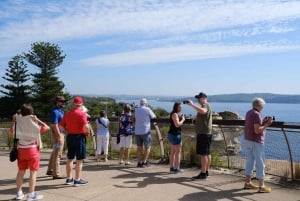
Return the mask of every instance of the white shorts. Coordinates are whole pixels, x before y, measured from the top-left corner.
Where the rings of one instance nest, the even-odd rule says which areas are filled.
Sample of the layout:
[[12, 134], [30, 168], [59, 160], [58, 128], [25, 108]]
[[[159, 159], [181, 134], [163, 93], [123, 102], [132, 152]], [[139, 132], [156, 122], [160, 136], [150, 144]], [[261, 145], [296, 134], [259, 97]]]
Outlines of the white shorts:
[[119, 146], [120, 148], [124, 147], [125, 148], [131, 148], [132, 146], [132, 135], [128, 135], [128, 136], [121, 135], [120, 137], [120, 141]]

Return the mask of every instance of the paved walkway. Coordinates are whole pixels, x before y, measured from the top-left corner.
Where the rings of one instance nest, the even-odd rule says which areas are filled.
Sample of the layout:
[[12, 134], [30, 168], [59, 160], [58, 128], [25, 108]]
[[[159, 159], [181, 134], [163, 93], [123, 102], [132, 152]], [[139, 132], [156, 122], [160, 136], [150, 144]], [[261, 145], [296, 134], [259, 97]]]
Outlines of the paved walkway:
[[[193, 181], [189, 179], [200, 171], [196, 168], [187, 168], [183, 174], [169, 174], [167, 165], [153, 165], [148, 168], [138, 168], [133, 165], [128, 167], [119, 165], [117, 160], [111, 160], [107, 163], [101, 162], [99, 165], [91, 156], [85, 161], [82, 176], [85, 179], [89, 181], [89, 185], [78, 187], [64, 185], [65, 180], [52, 180], [52, 178], [45, 175], [49, 156], [49, 153], [43, 153], [41, 159], [41, 167], [38, 175], [36, 191], [44, 196], [44, 201], [63, 201], [67, 200], [78, 201], [82, 200], [119, 201], [173, 201], [177, 200], [182, 201], [195, 201], [199, 200], [204, 201], [269, 201], [300, 201], [300, 189], [287, 187], [282, 185], [276, 184], [276, 182], [268, 183], [273, 189], [271, 193], [258, 193], [254, 190], [243, 190], [243, 177], [219, 171], [211, 171], [211, 177], [204, 181]], [[17, 169], [16, 162], [10, 163], [8, 157], [8, 152], [0, 151], [0, 200], [14, 200], [16, 191], [15, 186], [15, 178]], [[27, 172], [23, 191], [28, 192], [28, 174]], [[65, 164], [61, 166], [65, 169]]]

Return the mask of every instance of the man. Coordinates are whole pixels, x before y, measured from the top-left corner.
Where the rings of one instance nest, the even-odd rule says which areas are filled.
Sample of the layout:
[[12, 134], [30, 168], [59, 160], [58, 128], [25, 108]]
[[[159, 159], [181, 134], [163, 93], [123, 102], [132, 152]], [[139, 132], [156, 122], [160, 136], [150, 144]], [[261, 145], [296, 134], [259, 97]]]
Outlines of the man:
[[[89, 131], [89, 126], [87, 118], [87, 114], [80, 109], [83, 104], [83, 99], [79, 96], [74, 98], [73, 103], [73, 109], [66, 114], [61, 121], [59, 125], [61, 129], [67, 132], [67, 141], [66, 139], [68, 149], [67, 158], [66, 171], [67, 175], [66, 184], [70, 185], [74, 184], [74, 186], [80, 186], [85, 185], [89, 182], [80, 178], [82, 169], [83, 161], [86, 157], [86, 137]], [[72, 172], [73, 161], [76, 156], [75, 179], [73, 179]]]
[[61, 159], [64, 146], [65, 137], [63, 132], [59, 129], [59, 123], [63, 117], [64, 115], [64, 111], [63, 109], [66, 101], [64, 97], [62, 96], [57, 96], [55, 99], [55, 107], [52, 109], [50, 117], [51, 122], [52, 138], [53, 149], [49, 160], [47, 172], [46, 174], [53, 177], [53, 179], [60, 179], [65, 178], [61, 173], [60, 163], [60, 159]]
[[[272, 117], [268, 118], [262, 119], [261, 112], [265, 104], [264, 100], [260, 98], [255, 98], [252, 102], [252, 109], [246, 113], [245, 125], [244, 129], [245, 131], [244, 135], [245, 139], [245, 146], [247, 154], [247, 158], [245, 172], [246, 175], [244, 189], [258, 189], [258, 192], [265, 193], [271, 192], [271, 188], [264, 185], [265, 170], [264, 157], [264, 152], [265, 144], [264, 146], [265, 138], [266, 128], [271, 125], [273, 121]], [[256, 170], [256, 176], [259, 182], [259, 186], [254, 185], [251, 181], [251, 174], [252, 176], [254, 165]]]
[[[136, 108], [135, 111], [135, 130], [137, 149], [137, 158], [138, 162], [137, 167], [147, 167], [150, 165], [148, 159], [150, 153], [151, 143], [151, 119], [155, 119], [157, 117], [156, 116], [153, 112], [147, 105], [147, 100], [144, 98], [140, 100], [140, 107]], [[142, 161], [143, 145], [144, 147], [144, 154], [143, 159]]]
[[201, 92], [199, 94], [195, 96], [195, 97], [200, 105], [195, 105], [192, 100], [187, 100], [187, 104], [197, 111], [197, 115], [195, 121], [195, 130], [197, 135], [196, 148], [196, 153], [200, 155], [201, 171], [197, 176], [192, 177], [192, 179], [196, 180], [201, 179], [206, 179], [208, 176], [208, 170], [210, 166], [211, 162], [211, 156], [210, 149], [212, 138], [212, 111], [210, 106], [208, 102], [207, 101], [207, 96], [205, 93]]

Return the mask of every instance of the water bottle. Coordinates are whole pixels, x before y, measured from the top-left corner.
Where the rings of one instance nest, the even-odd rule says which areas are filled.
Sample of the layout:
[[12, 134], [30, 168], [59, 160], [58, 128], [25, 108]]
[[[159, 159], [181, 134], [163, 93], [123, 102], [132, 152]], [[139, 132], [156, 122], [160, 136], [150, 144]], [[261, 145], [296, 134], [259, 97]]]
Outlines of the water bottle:
[[55, 146], [57, 150], [58, 149], [60, 148], [60, 142], [56, 142]]

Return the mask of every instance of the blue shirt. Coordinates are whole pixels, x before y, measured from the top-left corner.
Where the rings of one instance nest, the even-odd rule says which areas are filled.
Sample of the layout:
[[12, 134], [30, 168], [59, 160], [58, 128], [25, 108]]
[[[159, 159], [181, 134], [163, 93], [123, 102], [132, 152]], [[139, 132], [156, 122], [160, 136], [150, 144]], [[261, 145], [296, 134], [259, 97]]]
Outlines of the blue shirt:
[[[51, 124], [59, 124], [62, 119], [64, 115], [64, 111], [63, 108], [59, 107], [54, 107], [51, 112], [50, 117]], [[60, 133], [63, 133], [62, 129], [61, 131], [60, 129]]]

